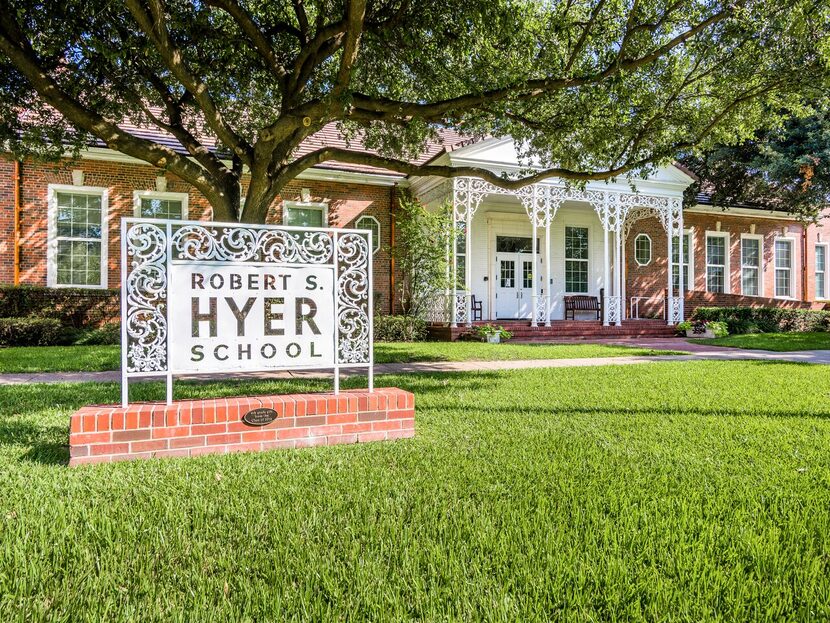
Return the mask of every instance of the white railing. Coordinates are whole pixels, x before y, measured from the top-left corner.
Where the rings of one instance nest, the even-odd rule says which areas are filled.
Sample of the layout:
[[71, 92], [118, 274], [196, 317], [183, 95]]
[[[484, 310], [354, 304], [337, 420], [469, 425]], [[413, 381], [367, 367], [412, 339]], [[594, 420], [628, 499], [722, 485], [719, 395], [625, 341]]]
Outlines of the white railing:
[[457, 292], [453, 295], [454, 299], [455, 318], [450, 319], [451, 323], [453, 320], [458, 324], [467, 323], [470, 316], [471, 295], [465, 292]]
[[450, 322], [451, 316], [449, 309], [449, 299], [446, 293], [440, 292], [435, 293], [428, 297], [426, 308], [424, 313], [424, 317], [427, 322], [434, 323], [446, 323]]
[[668, 324], [676, 324], [683, 321], [681, 306], [682, 297], [671, 296], [667, 298], [667, 318]]
[[549, 307], [549, 295], [537, 295], [535, 306], [535, 318], [538, 323], [548, 323]]
[[617, 324], [621, 322], [621, 304], [622, 296], [606, 296], [604, 300], [604, 304], [606, 311], [606, 317], [608, 324]]

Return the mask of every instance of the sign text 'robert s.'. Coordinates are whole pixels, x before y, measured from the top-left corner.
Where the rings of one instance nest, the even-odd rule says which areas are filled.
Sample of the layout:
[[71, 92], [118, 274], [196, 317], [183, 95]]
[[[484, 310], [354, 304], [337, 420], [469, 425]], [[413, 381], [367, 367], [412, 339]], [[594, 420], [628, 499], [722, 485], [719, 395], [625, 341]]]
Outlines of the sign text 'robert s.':
[[334, 339], [334, 274], [331, 266], [292, 266], [225, 264], [209, 262], [175, 262], [170, 269], [169, 311], [171, 368], [176, 373], [196, 371], [213, 372], [231, 370], [239, 371], [310, 367], [331, 367], [335, 362]]

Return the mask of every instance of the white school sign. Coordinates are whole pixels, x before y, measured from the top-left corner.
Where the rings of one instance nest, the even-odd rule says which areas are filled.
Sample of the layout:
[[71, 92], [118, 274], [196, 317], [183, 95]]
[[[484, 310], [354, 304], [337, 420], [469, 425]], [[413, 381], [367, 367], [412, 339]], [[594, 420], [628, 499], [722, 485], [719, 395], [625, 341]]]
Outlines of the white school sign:
[[331, 228], [299, 228], [126, 218], [122, 220], [122, 403], [128, 402], [128, 381], [135, 377], [165, 375], [168, 381], [168, 402], [172, 401], [172, 376], [180, 374], [333, 368], [336, 392], [339, 388], [339, 367], [367, 367], [372, 388], [372, 331], [371, 232]]

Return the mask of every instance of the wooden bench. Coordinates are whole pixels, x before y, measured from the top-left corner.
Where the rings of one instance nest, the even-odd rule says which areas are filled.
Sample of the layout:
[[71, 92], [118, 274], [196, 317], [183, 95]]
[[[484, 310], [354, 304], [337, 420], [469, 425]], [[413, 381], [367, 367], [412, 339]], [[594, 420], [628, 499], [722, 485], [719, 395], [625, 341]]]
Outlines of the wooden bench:
[[604, 297], [604, 289], [600, 289], [600, 297], [585, 295], [573, 295], [564, 297], [565, 320], [569, 319], [569, 312], [571, 320], [575, 320], [575, 312], [596, 312], [597, 316], [597, 320], [602, 320], [602, 308]]

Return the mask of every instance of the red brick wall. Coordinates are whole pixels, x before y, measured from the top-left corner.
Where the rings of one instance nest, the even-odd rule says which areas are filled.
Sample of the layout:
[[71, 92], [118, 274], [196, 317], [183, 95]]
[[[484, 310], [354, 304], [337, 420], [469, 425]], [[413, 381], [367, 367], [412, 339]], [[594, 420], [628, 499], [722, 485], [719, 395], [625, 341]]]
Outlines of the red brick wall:
[[[780, 300], [771, 298], [774, 292], [774, 239], [783, 235], [783, 228], [787, 229], [786, 236], [793, 239], [794, 267], [792, 276], [796, 300], [815, 299], [814, 261], [814, 247], [817, 236], [821, 235], [823, 240], [830, 240], [830, 222], [827, 218], [819, 225], [806, 226], [798, 221], [748, 216], [686, 212], [684, 216], [684, 228], [693, 232], [692, 287], [695, 293], [706, 294], [706, 276], [705, 237], [707, 231], [716, 231], [720, 221], [720, 232], [729, 234], [729, 256], [730, 290], [732, 297], [720, 297], [724, 304], [743, 304], [735, 302], [738, 298], [757, 302], [763, 300], [765, 304], [779, 304]], [[629, 299], [633, 296], [650, 297], [650, 301], [641, 303], [641, 316], [650, 311], [656, 315], [662, 313], [662, 300], [667, 283], [667, 240], [665, 232], [656, 217], [637, 222], [632, 228], [626, 243], [626, 295]], [[740, 263], [741, 259], [741, 234], [750, 234], [754, 223], [755, 234], [763, 237], [763, 258], [762, 265], [763, 295], [768, 298], [741, 297]], [[652, 239], [652, 260], [647, 266], [638, 266], [634, 256], [634, 240], [639, 233], [647, 233]], [[802, 285], [802, 268], [807, 265], [807, 290]]]
[[[125, 408], [112, 405], [85, 406], [70, 417], [70, 465], [168, 457], [178, 457], [353, 443], [409, 438], [415, 435], [414, 397], [412, 393], [395, 388], [379, 388], [372, 392], [361, 390], [332, 394], [304, 394], [177, 401], [170, 405], [159, 403], [134, 403]], [[262, 426], [251, 426], [242, 419], [248, 411], [263, 408], [275, 410], [276, 419]]]
[[810, 225], [807, 230], [806, 260], [807, 272], [808, 276], [807, 283], [807, 300], [816, 301], [815, 260], [815, 247], [817, 243], [822, 243], [826, 244], [830, 243], [830, 208], [824, 212], [818, 223]]
[[[160, 173], [158, 169], [143, 165], [82, 159], [68, 160], [50, 163], [28, 160], [24, 161], [21, 227], [21, 284], [47, 286], [47, 244], [48, 188], [50, 184], [72, 184], [71, 173], [74, 168], [84, 171], [84, 186], [106, 187], [109, 192], [108, 286], [119, 286], [120, 217], [133, 215], [133, 191], [138, 190], [155, 190], [155, 179]], [[376, 310], [387, 313], [390, 308], [390, 209], [393, 189], [389, 187], [303, 180], [298, 180], [288, 185], [270, 211], [268, 221], [275, 223], [282, 222], [282, 200], [299, 201], [302, 187], [310, 189], [311, 201], [328, 203], [330, 225], [340, 227], [353, 227], [360, 216], [371, 215], [378, 219], [381, 229], [381, 248], [373, 255]], [[11, 161], [0, 155], [0, 232], [11, 231], [11, 215], [13, 211]], [[212, 216], [209, 204], [197, 190], [171, 174], [167, 174], [167, 192], [188, 192], [188, 216], [192, 219], [208, 219]], [[11, 233], [0, 240], [0, 283], [12, 283]]]

